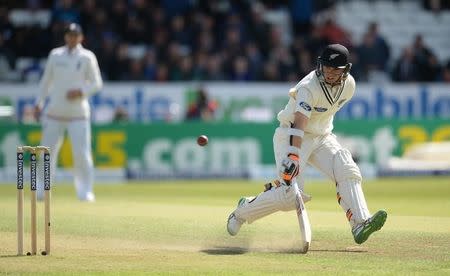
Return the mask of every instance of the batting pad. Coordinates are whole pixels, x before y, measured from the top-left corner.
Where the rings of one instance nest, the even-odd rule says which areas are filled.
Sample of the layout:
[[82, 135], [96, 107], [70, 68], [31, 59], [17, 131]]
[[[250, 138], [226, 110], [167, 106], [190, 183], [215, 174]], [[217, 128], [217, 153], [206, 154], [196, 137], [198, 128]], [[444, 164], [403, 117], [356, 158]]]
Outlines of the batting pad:
[[349, 151], [341, 148], [336, 154], [334, 158], [334, 170], [336, 182], [337, 182], [336, 187], [338, 202], [346, 213], [346, 215], [352, 227], [357, 224], [361, 223], [368, 219], [370, 216], [365, 198], [362, 190], [361, 183], [362, 178], [358, 167], [353, 160]]
[[237, 208], [234, 212], [236, 216], [240, 219], [246, 220], [249, 223], [273, 213], [279, 211], [289, 211], [295, 209], [295, 194], [294, 187], [281, 185], [283, 186], [273, 187], [269, 190], [261, 193], [255, 198], [251, 201]]

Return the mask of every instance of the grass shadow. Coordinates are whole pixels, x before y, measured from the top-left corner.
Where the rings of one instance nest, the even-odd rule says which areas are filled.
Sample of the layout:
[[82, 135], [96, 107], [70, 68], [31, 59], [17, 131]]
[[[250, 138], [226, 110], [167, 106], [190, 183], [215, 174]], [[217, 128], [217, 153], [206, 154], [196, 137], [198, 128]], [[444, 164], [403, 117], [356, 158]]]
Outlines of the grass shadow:
[[0, 255], [0, 258], [9, 258], [18, 257], [18, 258], [22, 257], [26, 257], [26, 255], [20, 255], [15, 254], [11, 255]]
[[248, 252], [248, 250], [247, 248], [237, 247], [216, 247], [212, 248], [207, 248], [199, 251], [210, 255], [239, 255], [244, 254]]

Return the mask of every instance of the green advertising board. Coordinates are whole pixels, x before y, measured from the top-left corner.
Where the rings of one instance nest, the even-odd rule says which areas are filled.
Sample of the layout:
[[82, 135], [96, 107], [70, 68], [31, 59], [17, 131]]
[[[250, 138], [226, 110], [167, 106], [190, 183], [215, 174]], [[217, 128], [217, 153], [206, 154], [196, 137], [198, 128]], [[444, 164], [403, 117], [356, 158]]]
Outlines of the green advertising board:
[[[269, 165], [274, 163], [273, 158], [272, 135], [277, 125], [273, 123], [218, 123], [140, 124], [131, 123], [127, 124], [97, 125], [92, 126], [92, 145], [95, 164], [99, 168], [119, 168], [130, 167], [142, 170], [165, 172], [198, 170], [215, 171], [237, 170], [257, 164]], [[357, 151], [358, 157], [373, 163], [383, 156], [400, 156], [411, 144], [429, 141], [450, 141], [450, 124], [447, 120], [433, 119], [435, 120], [399, 121], [386, 120], [380, 121], [340, 121], [335, 123], [335, 132], [341, 140], [343, 144], [351, 146], [353, 151]], [[17, 145], [38, 145], [41, 137], [41, 129], [38, 125], [2, 124], [0, 128], [0, 167], [15, 166], [15, 149]], [[59, 163], [61, 167], [72, 167], [72, 154], [69, 140], [65, 138], [59, 157]], [[210, 143], [205, 147], [199, 147], [196, 143], [196, 137], [201, 134], [209, 135]]]

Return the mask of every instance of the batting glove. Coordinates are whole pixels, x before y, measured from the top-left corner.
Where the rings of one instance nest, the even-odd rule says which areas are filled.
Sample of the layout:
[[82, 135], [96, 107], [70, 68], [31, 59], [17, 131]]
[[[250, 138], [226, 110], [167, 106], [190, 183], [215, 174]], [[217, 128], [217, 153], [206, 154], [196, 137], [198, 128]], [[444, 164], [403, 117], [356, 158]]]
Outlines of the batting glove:
[[282, 165], [283, 169], [282, 173], [282, 177], [286, 184], [290, 184], [290, 183], [294, 177], [295, 178], [299, 173], [299, 156], [295, 154], [291, 153], [288, 156], [282, 160]]

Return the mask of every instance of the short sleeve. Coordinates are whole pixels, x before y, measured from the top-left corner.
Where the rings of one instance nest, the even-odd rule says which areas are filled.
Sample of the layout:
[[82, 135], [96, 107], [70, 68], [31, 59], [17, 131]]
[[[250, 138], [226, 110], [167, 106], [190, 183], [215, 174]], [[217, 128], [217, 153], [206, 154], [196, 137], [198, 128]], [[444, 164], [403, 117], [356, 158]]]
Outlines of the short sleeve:
[[306, 117], [310, 118], [312, 109], [312, 106], [314, 106], [313, 98], [312, 93], [307, 89], [299, 87], [296, 99], [296, 105], [295, 112], [299, 112], [305, 115]]

